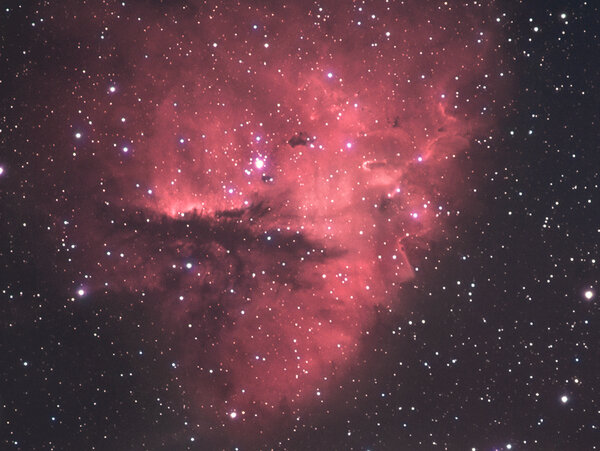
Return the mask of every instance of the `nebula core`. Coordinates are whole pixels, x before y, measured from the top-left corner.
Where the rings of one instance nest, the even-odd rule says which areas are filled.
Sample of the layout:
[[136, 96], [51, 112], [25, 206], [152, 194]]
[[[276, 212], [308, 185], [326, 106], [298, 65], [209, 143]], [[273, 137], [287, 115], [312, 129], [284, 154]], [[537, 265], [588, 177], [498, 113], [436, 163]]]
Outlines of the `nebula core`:
[[101, 47], [104, 57], [74, 62], [83, 74], [66, 106], [71, 110], [70, 148], [63, 156], [69, 176], [64, 178], [70, 210], [49, 208], [56, 222], [77, 248], [69, 253], [74, 303], [96, 293], [129, 293], [143, 302], [152, 302], [165, 334], [175, 337], [177, 361], [173, 364], [191, 414], [215, 424], [236, 422], [250, 427], [303, 411], [336, 393], [349, 377], [348, 370], [362, 354], [361, 337], [374, 323], [376, 310], [402, 311], [402, 285], [414, 278], [420, 249], [448, 237], [446, 218], [460, 214], [456, 207], [469, 187], [465, 171], [457, 161], [492, 124], [485, 112], [491, 101], [489, 71], [498, 61], [492, 31], [482, 28], [490, 8], [427, 2], [321, 2], [214, 4], [128, 5], [120, 15], [98, 7], [56, 12], [74, 15], [82, 26], [55, 32], [80, 46]]

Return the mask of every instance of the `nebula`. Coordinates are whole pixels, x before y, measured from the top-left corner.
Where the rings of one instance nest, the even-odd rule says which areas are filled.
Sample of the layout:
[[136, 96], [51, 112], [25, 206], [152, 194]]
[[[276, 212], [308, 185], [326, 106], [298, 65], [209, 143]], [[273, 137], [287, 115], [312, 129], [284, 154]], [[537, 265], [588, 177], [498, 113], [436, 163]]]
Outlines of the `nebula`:
[[[335, 393], [361, 352], [361, 338], [375, 320], [375, 309], [402, 310], [402, 285], [415, 277], [413, 251], [447, 235], [443, 221], [453, 212], [451, 202], [467, 189], [457, 159], [490, 124], [484, 109], [490, 100], [485, 81], [494, 62], [492, 35], [481, 28], [484, 7], [425, 5], [421, 2], [327, 2], [275, 4], [274, 2], [157, 7], [135, 4], [120, 18], [107, 14], [89, 21], [119, 58], [86, 62], [97, 71], [103, 66], [110, 79], [92, 83], [82, 97], [92, 104], [72, 127], [77, 177], [68, 182], [82, 194], [73, 200], [78, 213], [69, 219], [69, 234], [79, 245], [73, 284], [74, 301], [79, 302], [77, 292], [129, 293], [154, 300], [164, 332], [176, 337], [177, 371], [190, 411], [218, 422], [258, 423], [297, 412]], [[59, 222], [65, 220], [63, 211], [53, 213]]]

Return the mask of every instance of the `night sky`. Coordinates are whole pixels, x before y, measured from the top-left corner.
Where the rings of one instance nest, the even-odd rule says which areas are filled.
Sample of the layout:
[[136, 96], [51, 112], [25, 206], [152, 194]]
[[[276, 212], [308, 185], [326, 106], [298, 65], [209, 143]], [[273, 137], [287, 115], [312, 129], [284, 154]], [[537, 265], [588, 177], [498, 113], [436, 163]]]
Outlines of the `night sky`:
[[594, 1], [264, 1], [46, 1], [3, 1], [0, 13], [0, 445], [1, 450], [591, 450], [600, 448], [600, 90], [600, 5]]

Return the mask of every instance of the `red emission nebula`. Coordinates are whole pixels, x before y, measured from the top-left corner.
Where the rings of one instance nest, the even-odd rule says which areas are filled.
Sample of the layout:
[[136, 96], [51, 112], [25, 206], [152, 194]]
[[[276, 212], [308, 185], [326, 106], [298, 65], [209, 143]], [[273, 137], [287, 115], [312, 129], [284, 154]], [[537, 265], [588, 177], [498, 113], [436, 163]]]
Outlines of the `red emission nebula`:
[[492, 100], [486, 85], [495, 58], [491, 32], [480, 28], [485, 11], [475, 18], [476, 8], [442, 6], [441, 2], [348, 2], [343, 6], [334, 1], [315, 4], [307, 2], [174, 6], [155, 11], [145, 6], [118, 28], [114, 16], [81, 17], [86, 26], [99, 28], [122, 57], [117, 64], [89, 61], [89, 66], [112, 73], [110, 81], [81, 88], [72, 129], [75, 165], [79, 173], [73, 187], [80, 192], [68, 233], [79, 238], [74, 279], [74, 299], [98, 293], [129, 294], [161, 311], [157, 320], [165, 334], [176, 337], [174, 372], [190, 411], [218, 423], [258, 424], [265, 419], [298, 412], [331, 397], [351, 378], [347, 371], [361, 356], [361, 336], [374, 324], [376, 309], [396, 311], [402, 308], [402, 285], [415, 277], [413, 251], [447, 236], [444, 223], [456, 210], [451, 203], [467, 190], [464, 172], [456, 161], [492, 124], [485, 111]]

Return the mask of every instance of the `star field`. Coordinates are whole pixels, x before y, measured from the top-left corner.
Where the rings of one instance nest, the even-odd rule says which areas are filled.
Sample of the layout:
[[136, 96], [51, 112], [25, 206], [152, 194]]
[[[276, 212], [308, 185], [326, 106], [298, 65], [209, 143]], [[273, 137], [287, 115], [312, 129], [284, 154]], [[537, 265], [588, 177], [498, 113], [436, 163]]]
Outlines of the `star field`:
[[0, 400], [4, 448], [17, 450], [66, 449], [320, 449], [327, 450], [466, 449], [471, 450], [596, 449], [600, 443], [598, 397], [598, 167], [598, 9], [589, 1], [527, 5], [516, 2], [397, 2], [387, 0], [334, 2], [10, 2], [2, 8], [0, 160], [1, 235], [0, 290], [3, 358]]

